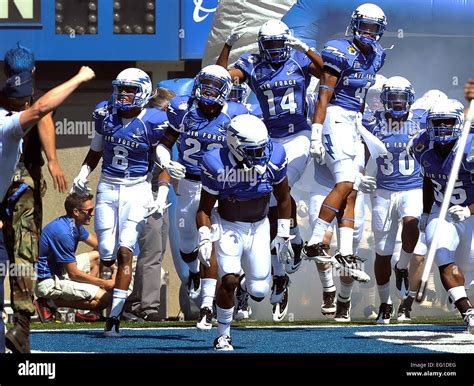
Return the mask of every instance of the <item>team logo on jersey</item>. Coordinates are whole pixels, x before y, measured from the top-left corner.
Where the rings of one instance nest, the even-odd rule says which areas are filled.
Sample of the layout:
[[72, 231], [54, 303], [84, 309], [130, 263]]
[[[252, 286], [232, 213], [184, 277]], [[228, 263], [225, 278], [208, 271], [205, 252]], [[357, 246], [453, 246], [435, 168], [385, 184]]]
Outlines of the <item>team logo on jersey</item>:
[[358, 69], [361, 68], [361, 64], [357, 61], [356, 60], [353, 64], [354, 69]]
[[[419, 141], [415, 147], [415, 151], [419, 152], [423, 151], [425, 147], [424, 142], [423, 144], [420, 140], [420, 143]], [[424, 162], [426, 162], [425, 160]], [[429, 166], [428, 164], [427, 166]]]
[[185, 101], [183, 101], [179, 104], [178, 109], [181, 110], [186, 110], [188, 106], [188, 103]]
[[432, 164], [427, 161], [425, 159], [423, 162], [423, 167], [426, 168], [430, 167], [431, 165]]
[[349, 54], [354, 55], [356, 52], [355, 48], [351, 46], [348, 46], [347, 50]]
[[292, 64], [292, 66], [291, 64], [287, 70], [286, 75], [289, 76], [293, 74], [297, 69], [296, 65], [294, 64]]

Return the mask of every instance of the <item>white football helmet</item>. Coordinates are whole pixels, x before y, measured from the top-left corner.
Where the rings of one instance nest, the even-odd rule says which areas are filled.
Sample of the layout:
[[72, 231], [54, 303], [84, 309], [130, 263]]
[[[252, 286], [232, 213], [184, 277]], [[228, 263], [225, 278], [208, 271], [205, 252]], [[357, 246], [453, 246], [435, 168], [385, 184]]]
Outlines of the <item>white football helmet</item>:
[[[113, 90], [112, 99], [112, 106], [120, 110], [126, 110], [134, 108], [143, 108], [153, 96], [153, 86], [150, 77], [143, 70], [136, 68], [128, 68], [119, 73], [114, 81], [112, 81]], [[135, 87], [135, 93], [127, 93], [121, 92], [120, 87]], [[125, 101], [127, 96], [133, 96], [132, 102]]]
[[208, 105], [215, 104], [224, 105], [232, 87], [231, 77], [228, 71], [220, 65], [208, 65], [200, 70], [200, 71], [195, 78], [193, 89], [193, 94], [196, 99], [204, 104]]
[[438, 100], [446, 100], [449, 98], [448, 97], [445, 93], [440, 90], [436, 89], [431, 89], [423, 94], [423, 96], [415, 101], [412, 107], [414, 109], [419, 109], [428, 110], [436, 104]]
[[415, 92], [410, 82], [406, 78], [399, 76], [389, 77], [383, 86], [380, 98], [386, 111], [394, 118], [399, 118], [408, 113], [409, 110], [414, 101]]
[[243, 163], [245, 171], [254, 168], [260, 174], [264, 173], [271, 156], [273, 147], [266, 127], [262, 120], [251, 114], [242, 114], [233, 118], [228, 125], [227, 130], [227, 144], [235, 159]]
[[439, 99], [436, 103], [430, 110], [427, 117], [427, 130], [430, 140], [443, 144], [453, 141], [458, 139], [462, 132], [464, 121], [464, 107], [461, 102], [455, 99], [445, 99], [447, 100]]
[[247, 98], [249, 95], [249, 86], [245, 83], [240, 84], [236, 83], [234, 83], [228, 97], [228, 100], [231, 101], [241, 103], [245, 103]]
[[[351, 27], [354, 38], [364, 44], [372, 44], [379, 41], [385, 31], [387, 24], [387, 19], [382, 9], [377, 5], [370, 3], [365, 3], [356, 8], [351, 15]], [[366, 34], [375, 35], [375, 38], [365, 35]]]
[[264, 23], [261, 27], [258, 34], [258, 44], [261, 57], [266, 61], [272, 63], [280, 63], [285, 61], [289, 58], [290, 52], [290, 47], [285, 44], [290, 34], [290, 31], [287, 25], [280, 20], [272, 19]]
[[382, 91], [383, 84], [387, 81], [386, 77], [380, 74], [375, 74], [375, 83], [369, 88], [367, 93], [366, 102], [368, 106], [371, 111], [375, 111], [383, 107], [383, 105], [381, 102], [380, 95]]

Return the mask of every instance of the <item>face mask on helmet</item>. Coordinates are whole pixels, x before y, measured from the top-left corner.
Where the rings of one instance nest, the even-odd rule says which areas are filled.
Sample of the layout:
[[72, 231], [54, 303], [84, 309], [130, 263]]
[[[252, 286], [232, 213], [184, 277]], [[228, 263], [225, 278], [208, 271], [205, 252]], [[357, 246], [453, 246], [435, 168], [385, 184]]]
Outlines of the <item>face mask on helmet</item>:
[[247, 92], [245, 87], [241, 85], [238, 84], [234, 84], [229, 94], [228, 99], [230, 101], [241, 103], [245, 100], [247, 96]]
[[193, 93], [197, 100], [206, 105], [210, 105], [215, 104], [223, 105], [229, 92], [229, 84], [224, 80], [216, 76], [206, 73], [199, 73], [196, 79]]
[[428, 126], [427, 130], [429, 135], [430, 140], [443, 144], [445, 144], [458, 139], [461, 134], [462, 130], [462, 123], [458, 116], [447, 116], [431, 117], [428, 118]]
[[130, 68], [121, 72], [114, 81], [112, 81], [113, 90], [112, 97], [112, 106], [117, 109], [122, 110], [127, 110], [135, 108], [144, 108], [152, 96], [152, 86], [150, 78], [146, 73], [139, 69], [134, 68]]
[[409, 110], [411, 105], [414, 101], [414, 95], [411, 91], [401, 90], [383, 89], [380, 97], [386, 112], [388, 112], [391, 116], [395, 118], [399, 118], [407, 114]]
[[351, 18], [351, 26], [354, 38], [364, 44], [372, 44], [378, 41], [382, 36], [385, 31], [387, 23], [385, 15], [379, 7], [372, 4], [363, 4], [354, 11]]
[[248, 169], [254, 168], [259, 174], [263, 174], [266, 169], [266, 166], [270, 159], [273, 149], [271, 140], [267, 140], [267, 142], [263, 144], [257, 145], [246, 145], [241, 148], [243, 157], [242, 161]]

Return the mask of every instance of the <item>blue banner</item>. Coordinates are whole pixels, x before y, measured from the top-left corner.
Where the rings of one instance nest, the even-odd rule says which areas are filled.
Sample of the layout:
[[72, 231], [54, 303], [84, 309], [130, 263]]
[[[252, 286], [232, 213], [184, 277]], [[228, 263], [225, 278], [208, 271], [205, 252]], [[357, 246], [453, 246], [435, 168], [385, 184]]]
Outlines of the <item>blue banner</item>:
[[218, 4], [218, 0], [182, 0], [181, 11], [181, 24], [180, 37], [181, 59], [201, 59], [203, 55], [204, 49], [207, 41], [207, 37], [212, 25], [213, 18]]

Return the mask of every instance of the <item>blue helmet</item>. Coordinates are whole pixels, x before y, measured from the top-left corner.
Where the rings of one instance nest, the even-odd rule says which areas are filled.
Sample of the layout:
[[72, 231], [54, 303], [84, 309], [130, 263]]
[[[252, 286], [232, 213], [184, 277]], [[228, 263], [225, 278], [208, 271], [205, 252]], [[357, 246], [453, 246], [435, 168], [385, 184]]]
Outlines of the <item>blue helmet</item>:
[[455, 99], [448, 99], [444, 100], [440, 99], [429, 111], [427, 117], [427, 129], [426, 129], [430, 139], [441, 144], [445, 144], [458, 139], [462, 132], [464, 121], [464, 107], [461, 102]]
[[[353, 12], [351, 18], [351, 27], [354, 38], [364, 44], [372, 44], [380, 39], [385, 31], [387, 24], [387, 19], [382, 9], [377, 5], [369, 3], [365, 3], [356, 8]], [[375, 35], [375, 38], [364, 35], [367, 34]]]
[[247, 97], [248, 93], [248, 86], [244, 83], [240, 84], [234, 83], [228, 97], [228, 100], [231, 101], [240, 103], [244, 103]]
[[210, 65], [205, 67], [199, 72], [195, 78], [193, 89], [193, 95], [196, 99], [204, 104], [209, 105], [215, 104], [224, 105], [232, 87], [231, 77], [228, 71], [220, 65]]
[[395, 118], [399, 118], [408, 113], [409, 110], [414, 101], [415, 96], [415, 92], [410, 82], [406, 78], [399, 76], [395, 76], [388, 79], [387, 80], [382, 87], [382, 91], [380, 97], [386, 112]]

